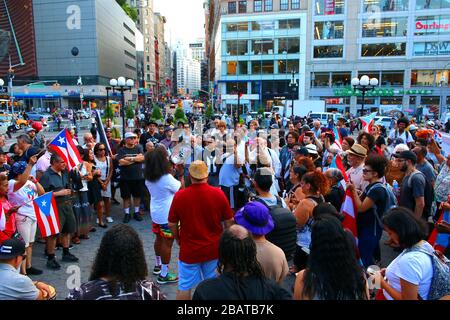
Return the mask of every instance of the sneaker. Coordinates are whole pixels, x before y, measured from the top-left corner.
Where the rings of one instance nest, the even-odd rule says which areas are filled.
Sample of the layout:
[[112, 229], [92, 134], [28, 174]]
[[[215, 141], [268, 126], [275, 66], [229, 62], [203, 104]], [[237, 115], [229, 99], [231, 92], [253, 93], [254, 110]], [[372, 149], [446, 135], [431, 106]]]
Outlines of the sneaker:
[[131, 219], [131, 215], [129, 214], [125, 214], [125, 216], [123, 220], [123, 223], [129, 223]]
[[42, 270], [32, 267], [26, 269], [26, 273], [29, 275], [40, 275], [44, 272]]
[[[58, 250], [63, 248], [62, 244], [58, 244], [57, 246], [56, 244], [56, 249]], [[71, 243], [69, 246], [69, 250], [70, 250], [74, 247], [73, 246]]]
[[155, 266], [153, 270], [153, 274], [155, 275], [159, 275], [161, 272], [161, 266]]
[[174, 274], [169, 272], [165, 277], [161, 277], [161, 275], [159, 275], [157, 279], [157, 283], [162, 284], [173, 283], [178, 282], [178, 277]]
[[108, 223], [113, 223], [114, 221], [111, 217], [107, 217], [106, 220]]
[[137, 221], [141, 221], [144, 219], [139, 215], [141, 214], [135, 214], [134, 217], [135, 220]]
[[72, 254], [69, 253], [65, 255], [63, 253], [62, 260], [62, 261], [67, 262], [77, 262], [80, 260], [77, 257]]
[[46, 267], [47, 265], [47, 268], [55, 270], [59, 270], [61, 267], [59, 263], [57, 262], [55, 258], [54, 258], [50, 260], [47, 260]]
[[99, 223], [99, 219], [97, 217], [96, 222], [98, 225]]

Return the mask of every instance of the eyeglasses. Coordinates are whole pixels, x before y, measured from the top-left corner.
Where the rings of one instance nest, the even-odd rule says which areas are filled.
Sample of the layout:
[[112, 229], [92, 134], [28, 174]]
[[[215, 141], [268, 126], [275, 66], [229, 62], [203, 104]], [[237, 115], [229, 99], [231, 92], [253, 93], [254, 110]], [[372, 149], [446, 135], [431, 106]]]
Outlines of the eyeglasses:
[[364, 173], [372, 172], [375, 170], [372, 170], [364, 168], [362, 171]]
[[104, 148], [100, 148], [102, 149], [98, 149], [98, 151], [105, 151], [107, 149]]

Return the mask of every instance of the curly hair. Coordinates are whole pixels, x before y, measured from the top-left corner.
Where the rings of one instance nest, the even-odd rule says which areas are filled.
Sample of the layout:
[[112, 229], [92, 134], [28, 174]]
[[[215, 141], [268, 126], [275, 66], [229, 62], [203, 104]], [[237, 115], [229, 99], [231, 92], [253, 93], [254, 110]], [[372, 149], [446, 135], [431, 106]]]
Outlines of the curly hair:
[[304, 284], [302, 296], [311, 298], [316, 298], [324, 300], [367, 300], [366, 289], [366, 280], [364, 275], [364, 271], [357, 261], [353, 249], [339, 220], [331, 215], [324, 215], [324, 216], [316, 218], [312, 226], [311, 237], [310, 253], [307, 265], [304, 274]]
[[354, 145], [355, 141], [353, 137], [349, 136], [345, 137], [342, 139], [345, 140], [349, 145], [351, 147]]
[[314, 172], [309, 172], [305, 174], [302, 178], [302, 182], [310, 184], [312, 193], [317, 193], [318, 191], [321, 195], [325, 195], [329, 193], [330, 189], [330, 185], [328, 180], [324, 174], [322, 172], [318, 171], [312, 171]]
[[155, 182], [159, 180], [163, 176], [171, 173], [172, 166], [168, 157], [168, 153], [164, 146], [160, 145], [160, 146], [156, 147], [154, 151], [146, 153], [145, 158], [145, 171], [144, 173], [145, 179], [151, 182]]
[[370, 167], [373, 171], [377, 173], [378, 177], [380, 179], [385, 175], [385, 171], [387, 167], [388, 163], [387, 159], [383, 156], [380, 155], [370, 154], [365, 161], [365, 165]]
[[233, 273], [237, 278], [241, 278], [252, 275], [262, 279], [264, 276], [264, 272], [256, 257], [257, 251], [256, 245], [250, 233], [244, 229], [247, 233], [245, 237], [239, 236], [234, 230], [240, 226], [234, 226], [225, 230], [222, 235], [219, 242], [219, 256], [217, 269], [220, 274], [224, 273], [225, 270], [232, 269]]
[[298, 160], [297, 163], [300, 166], [304, 166], [307, 170], [307, 172], [311, 172], [315, 171], [315, 167], [314, 163], [312, 159], [308, 157], [303, 157]]
[[362, 132], [358, 135], [357, 139], [357, 143], [360, 144], [363, 137], [365, 137], [368, 141], [368, 147], [370, 151], [375, 145], [375, 140], [374, 136], [366, 132]]
[[96, 280], [105, 277], [112, 278], [111, 285], [112, 293], [117, 286], [117, 282], [121, 283], [127, 292], [135, 291], [135, 285], [137, 281], [145, 280], [148, 274], [148, 271], [142, 242], [136, 231], [132, 227], [122, 224], [114, 226], [104, 234], [93, 265], [89, 281]]

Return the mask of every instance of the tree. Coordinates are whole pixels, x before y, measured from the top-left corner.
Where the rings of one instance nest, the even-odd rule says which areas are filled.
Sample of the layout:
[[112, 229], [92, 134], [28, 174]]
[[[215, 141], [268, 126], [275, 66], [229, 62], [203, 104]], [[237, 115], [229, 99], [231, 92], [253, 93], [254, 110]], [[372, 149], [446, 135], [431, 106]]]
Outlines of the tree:
[[208, 104], [206, 109], [205, 112], [205, 118], [207, 119], [211, 119], [213, 117], [214, 111], [211, 104]]
[[258, 109], [258, 114], [263, 115], [264, 114], [264, 110], [262, 106], [261, 105]]
[[104, 112], [103, 118], [106, 119], [111, 118], [109, 119], [114, 119], [114, 110], [112, 106], [110, 105], [112, 104], [108, 104], [105, 109]]
[[136, 8], [132, 7], [127, 4], [126, 0], [116, 0], [116, 1], [122, 8], [127, 15], [135, 22], [137, 22], [138, 18], [138, 12]]
[[134, 115], [134, 111], [132, 107], [130, 105], [126, 110], [126, 119], [133, 119], [135, 114]]
[[178, 123], [180, 121], [187, 122], [187, 120], [184, 112], [182, 108], [177, 108], [175, 111], [174, 115], [174, 119], [175, 123]]
[[158, 106], [154, 105], [152, 112], [151, 118], [154, 120], [162, 120], [164, 119], [160, 108]]

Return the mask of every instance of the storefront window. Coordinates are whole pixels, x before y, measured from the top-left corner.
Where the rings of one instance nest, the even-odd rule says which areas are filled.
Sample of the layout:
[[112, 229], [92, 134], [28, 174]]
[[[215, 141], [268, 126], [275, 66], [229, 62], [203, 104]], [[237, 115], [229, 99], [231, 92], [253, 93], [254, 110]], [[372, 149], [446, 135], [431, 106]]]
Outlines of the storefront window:
[[232, 2], [228, 2], [228, 14], [235, 14], [236, 12], [236, 2], [234, 1]]
[[440, 103], [440, 97], [438, 96], [422, 96], [421, 99], [421, 104], [426, 106], [435, 105], [439, 105]]
[[381, 81], [381, 85], [384, 86], [403, 86], [404, 80], [404, 72], [402, 71], [383, 71], [382, 74]]
[[434, 86], [435, 72], [434, 70], [412, 70], [411, 75], [411, 86]]
[[298, 19], [287, 19], [285, 20], [279, 20], [279, 29], [299, 29], [300, 27], [300, 20]]
[[315, 11], [316, 15], [330, 15], [343, 14], [344, 10], [345, 0], [315, 0]]
[[329, 87], [330, 83], [330, 75], [327, 71], [327, 73], [323, 73], [317, 72], [319, 73], [312, 73], [311, 75], [312, 87]]
[[450, 8], [450, 1], [446, 0], [416, 0], [416, 10], [431, 9], [437, 9]]
[[351, 73], [349, 72], [347, 73], [333, 72], [331, 76], [331, 83], [333, 87], [337, 87], [346, 86], [350, 85], [351, 81]]
[[364, 19], [362, 26], [362, 37], [401, 37], [407, 35], [407, 24], [408, 18], [384, 18], [382, 19]]
[[330, 46], [315, 46], [314, 49], [314, 58], [342, 58], [343, 54], [343, 46], [339, 45], [334, 45]]
[[291, 0], [291, 8], [292, 10], [296, 10], [300, 9], [300, 0]]
[[235, 23], [229, 23], [226, 25], [226, 29], [228, 32], [243, 31], [248, 31], [248, 22], [239, 22]]
[[364, 5], [364, 12], [374, 12], [372, 13], [383, 11], [381, 12], [398, 11], [404, 11], [408, 10], [408, 4], [409, 0], [364, 0], [363, 7]]
[[279, 49], [278, 53], [281, 54], [295, 54], [300, 52], [299, 48], [300, 44], [300, 42], [299, 38], [280, 38], [279, 41]]
[[437, 86], [449, 86], [449, 70], [437, 70], [436, 73], [435, 82]]
[[410, 96], [409, 99], [409, 105], [411, 106], [415, 106], [416, 104], [416, 98], [418, 97], [414, 96]]
[[274, 41], [271, 39], [260, 39], [256, 40], [252, 40], [252, 54], [258, 55], [259, 54], [274, 54]]
[[362, 105], [363, 101], [365, 106], [368, 105], [374, 105], [375, 103], [376, 98], [375, 100], [375, 98], [371, 98], [365, 97], [364, 102], [362, 98], [363, 97], [357, 97], [357, 105]]
[[314, 33], [315, 39], [319, 40], [326, 39], [342, 39], [344, 34], [344, 26], [343, 21], [327, 21], [325, 22], [315, 22], [315, 29]]
[[235, 61], [229, 61], [231, 62], [227, 62], [227, 75], [236, 75], [237, 73], [237, 62]]
[[388, 97], [384, 98], [381, 98], [380, 100], [380, 104], [383, 105], [402, 105], [403, 101], [402, 97]]
[[227, 82], [226, 85], [226, 93], [229, 94], [236, 94], [239, 92], [243, 92], [245, 95], [247, 92], [247, 82]]
[[414, 43], [414, 48], [413, 55], [416, 56], [443, 56], [450, 55], [450, 41], [439, 41], [437, 42], [418, 42]]
[[380, 72], [368, 71], [358, 71], [358, 76], [359, 78], [364, 75], [367, 75], [370, 79], [374, 78], [378, 78], [376, 79], [380, 80]]
[[254, 0], [254, 12], [262, 12], [262, 0]]
[[252, 29], [253, 31], [266, 30], [274, 30], [275, 26], [274, 21], [263, 21], [259, 22], [253, 21], [252, 24]]
[[363, 44], [361, 47], [361, 57], [372, 57], [395, 56], [404, 56], [406, 52], [406, 43], [385, 43], [381, 44]]
[[416, 17], [414, 28], [414, 35], [431, 35], [433, 34], [446, 35], [450, 34], [450, 16], [447, 15], [443, 16], [424, 16]]
[[289, 9], [289, 0], [280, 0], [280, 11], [285, 11]]

